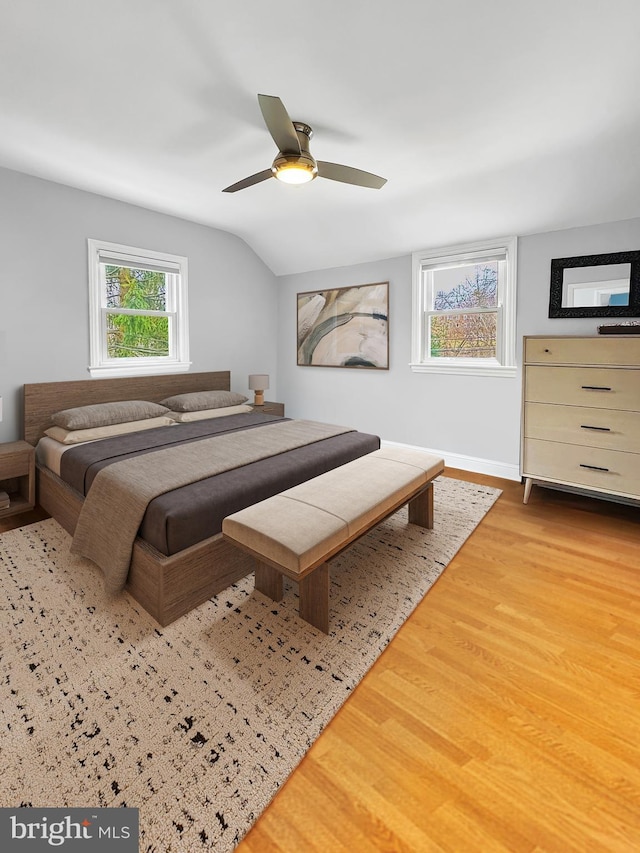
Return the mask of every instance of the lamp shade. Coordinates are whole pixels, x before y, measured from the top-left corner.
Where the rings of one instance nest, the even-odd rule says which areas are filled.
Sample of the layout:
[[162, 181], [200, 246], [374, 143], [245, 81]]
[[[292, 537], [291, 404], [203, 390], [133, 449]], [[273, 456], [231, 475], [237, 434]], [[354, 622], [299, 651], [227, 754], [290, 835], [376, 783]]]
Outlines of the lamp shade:
[[249, 382], [248, 386], [250, 390], [259, 390], [263, 391], [269, 389], [269, 375], [263, 374], [252, 374], [248, 376]]

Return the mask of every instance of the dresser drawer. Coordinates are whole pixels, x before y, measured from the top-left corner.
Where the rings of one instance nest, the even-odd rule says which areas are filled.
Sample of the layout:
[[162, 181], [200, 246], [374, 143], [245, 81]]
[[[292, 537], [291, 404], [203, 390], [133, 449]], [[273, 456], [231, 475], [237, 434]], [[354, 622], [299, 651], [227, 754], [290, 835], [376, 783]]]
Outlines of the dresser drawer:
[[569, 444], [526, 438], [523, 443], [523, 476], [530, 478], [541, 478], [564, 484], [601, 490], [614, 494], [625, 495], [629, 497], [640, 498], [640, 454], [593, 448], [585, 448]]
[[597, 338], [562, 338], [539, 338], [531, 337], [525, 338], [524, 353], [524, 361], [528, 363], [553, 364], [602, 365], [631, 365], [640, 366], [640, 337], [610, 336], [601, 336]]
[[541, 403], [525, 403], [524, 422], [524, 437], [630, 452], [640, 453], [640, 412], [625, 411]]
[[549, 367], [536, 365], [527, 367], [524, 394], [525, 402], [541, 402], [632, 411], [640, 411], [640, 370], [619, 368], [575, 367]]

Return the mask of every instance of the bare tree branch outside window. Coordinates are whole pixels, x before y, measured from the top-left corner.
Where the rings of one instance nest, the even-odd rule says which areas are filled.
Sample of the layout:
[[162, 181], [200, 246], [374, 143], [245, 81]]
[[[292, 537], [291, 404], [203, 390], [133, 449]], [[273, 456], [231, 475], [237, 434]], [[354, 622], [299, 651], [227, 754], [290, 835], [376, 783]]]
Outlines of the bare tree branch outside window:
[[[460, 267], [456, 270], [463, 278], [454, 284], [436, 291], [433, 306], [435, 312], [443, 311], [442, 315], [434, 314], [430, 316], [431, 357], [495, 358], [496, 354], [497, 324], [498, 261], [489, 262]], [[451, 279], [452, 270], [435, 270], [436, 281], [443, 276], [436, 275], [442, 271]]]

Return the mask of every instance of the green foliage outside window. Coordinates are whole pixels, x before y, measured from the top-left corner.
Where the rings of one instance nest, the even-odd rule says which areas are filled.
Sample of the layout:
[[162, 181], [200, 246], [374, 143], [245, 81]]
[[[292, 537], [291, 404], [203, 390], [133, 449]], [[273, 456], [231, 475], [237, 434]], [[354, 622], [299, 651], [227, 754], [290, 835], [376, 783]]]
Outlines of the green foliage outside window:
[[106, 265], [107, 308], [135, 309], [138, 313], [107, 313], [107, 349], [109, 358], [159, 357], [169, 355], [169, 317], [149, 314], [143, 312], [166, 311], [166, 276], [165, 272]]

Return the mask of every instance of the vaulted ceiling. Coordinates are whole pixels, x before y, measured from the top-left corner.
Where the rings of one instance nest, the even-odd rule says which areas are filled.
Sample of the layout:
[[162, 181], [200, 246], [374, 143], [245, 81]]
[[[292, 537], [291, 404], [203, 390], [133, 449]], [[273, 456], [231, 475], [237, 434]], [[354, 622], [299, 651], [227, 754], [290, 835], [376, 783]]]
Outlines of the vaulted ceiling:
[[[0, 0], [0, 165], [237, 233], [279, 274], [351, 264], [484, 237], [529, 233], [640, 216], [640, 1], [631, 0], [321, 0], [315, 4], [273, 4], [257, 0]], [[358, 167], [389, 179], [381, 190], [364, 189], [323, 179], [295, 188], [272, 179], [234, 194], [221, 193], [224, 186], [269, 167], [277, 151], [259, 110], [257, 93], [280, 96], [292, 119], [309, 123], [314, 131], [311, 149], [316, 158]]]

